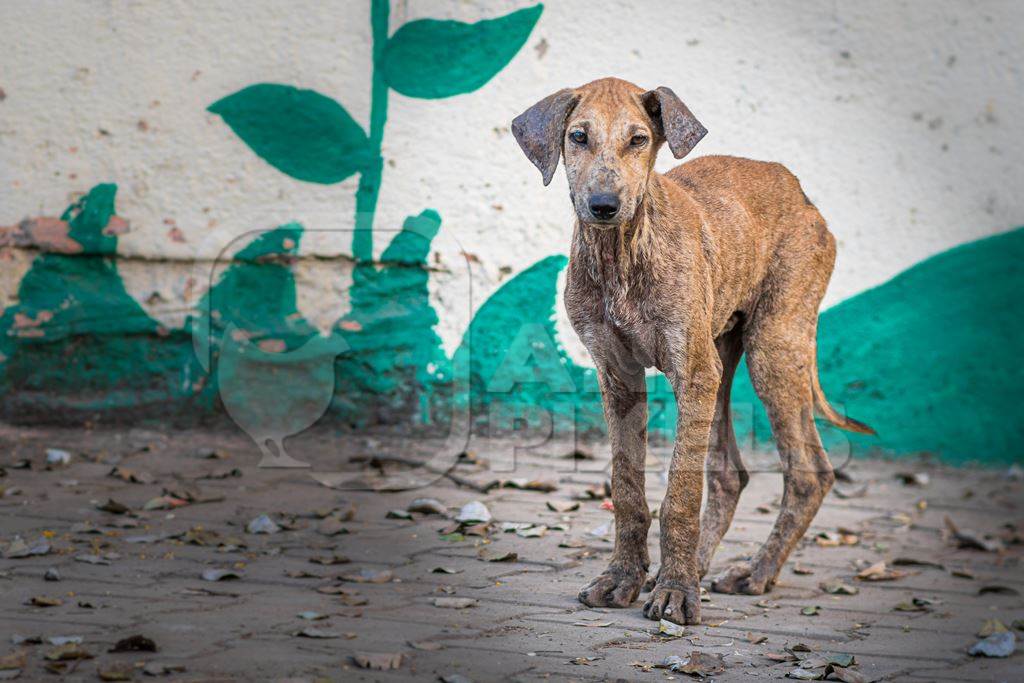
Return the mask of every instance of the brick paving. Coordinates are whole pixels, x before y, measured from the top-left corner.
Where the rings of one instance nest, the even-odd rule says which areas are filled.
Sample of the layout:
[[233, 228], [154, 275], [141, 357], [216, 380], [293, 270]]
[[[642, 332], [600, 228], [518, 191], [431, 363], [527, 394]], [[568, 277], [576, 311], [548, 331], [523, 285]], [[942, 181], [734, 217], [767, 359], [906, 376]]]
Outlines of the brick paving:
[[[588, 609], [574, 599], [579, 588], [605, 567], [612, 538], [592, 534], [612, 519], [599, 500], [583, 500], [577, 511], [552, 512], [548, 501], [567, 501], [607, 479], [607, 455], [597, 446], [592, 460], [565, 459], [571, 448], [556, 444], [518, 456], [514, 472], [496, 472], [497, 454], [510, 452], [508, 441], [474, 443], [477, 462], [462, 462], [453, 473], [476, 484], [509, 477], [553, 482], [558, 489], [544, 492], [501, 487], [482, 493], [442, 477], [420, 489], [394, 492], [341, 491], [319, 484], [307, 471], [258, 469], [256, 448], [241, 434], [222, 432], [85, 431], [0, 427], [4, 475], [0, 480], [0, 666], [22, 664], [20, 680], [96, 680], [124, 675], [140, 681], [167, 666], [169, 680], [430, 680], [459, 675], [449, 680], [685, 680], [686, 674], [653, 667], [667, 658], [697, 652], [723, 655], [725, 670], [712, 676], [718, 681], [784, 677], [798, 665], [764, 656], [794, 650], [802, 657], [851, 654], [865, 680], [935, 681], [1024, 680], [1024, 654], [1004, 659], [973, 658], [965, 652], [986, 620], [996, 619], [1008, 627], [1024, 616], [1019, 537], [1023, 483], [1006, 469], [946, 468], [914, 460], [855, 460], [827, 502], [770, 594], [759, 597], [710, 594], [703, 606], [704, 625], [686, 628], [683, 637], [663, 638], [635, 605], [627, 610]], [[731, 558], [752, 553], [771, 527], [782, 483], [771, 458], [761, 454], [753, 477], [712, 571]], [[373, 483], [380, 470], [366, 465], [364, 456], [387, 452], [415, 458], [417, 445], [308, 432], [290, 445], [293, 454], [320, 471], [345, 467]], [[422, 497], [436, 498], [454, 515], [463, 504], [479, 499], [494, 516], [488, 536], [445, 534], [452, 521], [416, 513], [411, 520], [387, 516]], [[1002, 537], [1000, 551], [958, 548], [945, 531], [945, 516], [961, 528]], [[858, 570], [880, 560], [908, 574], [894, 581], [872, 582], [855, 579]], [[77, 636], [91, 660], [50, 661], [59, 648], [48, 639]], [[662, 497], [663, 449], [652, 452], [647, 488], [652, 509]], [[158, 652], [108, 653], [117, 640], [140, 634], [156, 642]], [[374, 652], [402, 656], [396, 670], [363, 669], [356, 662]], [[166, 490], [198, 500], [174, 509], [143, 509]], [[246, 524], [263, 513], [284, 528], [273, 534], [247, 534]], [[509, 521], [547, 525], [543, 536], [524, 537], [500, 528]], [[857, 544], [823, 547], [814, 536], [842, 528]], [[836, 577], [859, 589], [858, 595], [827, 595], [818, 585]], [[46, 469], [45, 448], [65, 448], [72, 456], [68, 466]], [[19, 535], [30, 547], [49, 536], [49, 554], [6, 558], [26, 551], [14, 542]], [[207, 569], [232, 569], [242, 578], [211, 583], [200, 578]], [[460, 609], [435, 606], [436, 598], [472, 598], [473, 606]], [[361, 571], [386, 583], [357, 583], [336, 578]], [[929, 481], [908, 486], [896, 474], [926, 472]], [[343, 554], [349, 563], [324, 565], [309, 559]], [[116, 515], [97, 508], [112, 499], [130, 512]], [[110, 475], [113, 467], [129, 470], [141, 484]], [[481, 554], [516, 555], [505, 562], [484, 561]], [[941, 566], [892, 565], [900, 557]], [[32, 605], [39, 596], [60, 599], [59, 606]], [[43, 579], [50, 567], [60, 573], [58, 582]], [[296, 636], [308, 628], [328, 638]], [[657, 562], [656, 521], [650, 549]], [[317, 612], [325, 619], [302, 619], [302, 612]], [[821, 608], [814, 617], [801, 613], [813, 605]], [[11, 677], [17, 669], [0, 669], [0, 677]], [[315, 516], [334, 509], [334, 519]]]

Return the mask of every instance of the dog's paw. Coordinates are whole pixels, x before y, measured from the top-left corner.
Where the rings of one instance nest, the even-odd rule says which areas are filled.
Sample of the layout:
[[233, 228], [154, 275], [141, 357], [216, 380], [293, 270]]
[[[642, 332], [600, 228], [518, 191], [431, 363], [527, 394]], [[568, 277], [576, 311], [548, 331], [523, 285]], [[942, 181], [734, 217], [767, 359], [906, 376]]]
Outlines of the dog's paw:
[[689, 585], [662, 581], [655, 586], [643, 609], [644, 616], [653, 620], [665, 619], [678, 624], [695, 625], [701, 623], [700, 602], [700, 590], [697, 584]]
[[578, 595], [579, 602], [591, 607], [613, 607], [622, 608], [629, 607], [638, 597], [646, 577], [646, 571], [630, 571], [617, 567], [609, 567], [606, 571], [590, 582]]
[[768, 580], [761, 577], [755, 567], [748, 562], [739, 562], [733, 564], [713, 579], [711, 586], [712, 591], [720, 593], [735, 594], [758, 595], [765, 593], [769, 586]]

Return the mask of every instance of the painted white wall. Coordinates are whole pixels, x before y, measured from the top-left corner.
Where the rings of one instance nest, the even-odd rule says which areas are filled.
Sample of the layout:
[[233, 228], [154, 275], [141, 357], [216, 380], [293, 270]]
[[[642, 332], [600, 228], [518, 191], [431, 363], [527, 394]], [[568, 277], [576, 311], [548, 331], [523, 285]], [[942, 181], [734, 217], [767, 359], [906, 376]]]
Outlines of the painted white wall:
[[[442, 100], [419, 100], [392, 93], [384, 149], [387, 163], [376, 225], [386, 229], [429, 206], [441, 212], [444, 234], [479, 259], [472, 283], [475, 308], [508, 277], [546, 256], [567, 251], [572, 219], [563, 174], [546, 189], [507, 131], [511, 118], [547, 93], [611, 74], [651, 87], [666, 84], [682, 96], [710, 131], [694, 154], [725, 153], [781, 161], [797, 174], [839, 239], [840, 253], [826, 306], [879, 283], [920, 260], [957, 244], [1024, 224], [1024, 146], [1023, 3], [1008, 0], [854, 1], [821, 2], [552, 0], [523, 50], [504, 71], [477, 92]], [[8, 28], [0, 69], [0, 224], [62, 212], [74, 194], [102, 181], [119, 184], [118, 212], [132, 223], [119, 248], [121, 254], [162, 261], [122, 266], [127, 288], [156, 317], [175, 325], [186, 300], [192, 260], [213, 258], [221, 246], [209, 234], [232, 236], [297, 220], [312, 231], [303, 242], [303, 254], [333, 255], [348, 249], [356, 177], [330, 187], [292, 180], [256, 157], [206, 106], [246, 85], [270, 81], [314, 89], [337, 99], [365, 126], [369, 112], [369, 3], [273, 2], [80, 2], [0, 0], [0, 24]], [[449, 271], [431, 280], [447, 350], [456, 346], [469, 322], [468, 277], [454, 246], [437, 243]], [[299, 282], [303, 311], [326, 326], [344, 311], [348, 267], [307, 266]], [[420, 16], [475, 21], [531, 4], [521, 0], [393, 2], [392, 28]], [[17, 258], [0, 269], [0, 292], [12, 296], [24, 265]], [[172, 225], [186, 236], [181, 244], [167, 236]], [[665, 150], [658, 166], [663, 170], [675, 162]]]

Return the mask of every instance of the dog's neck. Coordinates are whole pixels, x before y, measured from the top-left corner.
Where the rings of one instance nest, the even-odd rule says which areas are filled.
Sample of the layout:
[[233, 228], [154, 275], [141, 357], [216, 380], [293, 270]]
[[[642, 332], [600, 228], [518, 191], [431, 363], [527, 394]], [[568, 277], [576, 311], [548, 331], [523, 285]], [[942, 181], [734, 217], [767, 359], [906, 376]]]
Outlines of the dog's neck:
[[661, 175], [652, 171], [644, 192], [630, 220], [614, 226], [598, 226], [577, 222], [575, 239], [578, 243], [573, 250], [586, 264], [593, 277], [605, 287], [628, 289], [637, 279], [651, 277], [651, 269], [647, 267], [657, 247], [658, 237], [655, 223], [658, 207], [665, 201]]

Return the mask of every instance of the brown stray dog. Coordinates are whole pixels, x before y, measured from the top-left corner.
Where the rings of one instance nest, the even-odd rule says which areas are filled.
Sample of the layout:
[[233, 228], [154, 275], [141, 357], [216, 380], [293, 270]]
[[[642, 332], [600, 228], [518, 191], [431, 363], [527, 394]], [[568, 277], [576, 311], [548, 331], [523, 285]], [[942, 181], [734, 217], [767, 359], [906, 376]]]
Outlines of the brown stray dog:
[[[546, 97], [512, 121], [512, 132], [528, 158], [539, 168], [547, 186], [563, 156], [576, 217], [564, 300], [572, 325], [593, 357], [599, 377], [613, 458], [612, 487], [617, 537], [609, 568], [581, 591], [578, 599], [590, 606], [627, 607], [636, 600], [648, 576], [647, 536], [651, 520], [644, 492], [647, 415], [645, 368], [657, 367], [672, 384], [678, 408], [677, 431], [665, 498], [660, 509], [661, 568], [643, 612], [647, 617], [689, 624], [700, 623], [699, 582], [730, 523], [748, 475], [741, 461], [730, 416], [730, 388], [739, 359], [746, 352], [752, 382], [768, 413], [784, 470], [784, 492], [780, 512], [767, 540], [751, 560], [731, 565], [711, 583], [713, 591], [758, 595], [771, 588], [793, 547], [805, 532], [835, 479], [813, 418], [815, 407], [831, 423], [854, 432], [874, 433], [868, 426], [839, 415], [826, 401], [816, 373], [817, 312], [833, 268], [836, 242], [794, 175], [781, 165], [727, 156], [699, 157], [663, 175], [652, 170], [659, 147], [665, 141], [676, 158], [683, 158], [707, 132], [680, 99], [667, 87], [647, 91], [619, 79], [608, 78]], [[700, 517], [704, 464], [708, 479], [708, 502]]]

